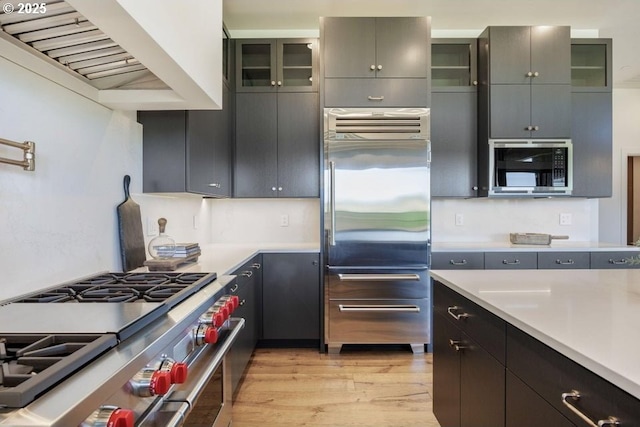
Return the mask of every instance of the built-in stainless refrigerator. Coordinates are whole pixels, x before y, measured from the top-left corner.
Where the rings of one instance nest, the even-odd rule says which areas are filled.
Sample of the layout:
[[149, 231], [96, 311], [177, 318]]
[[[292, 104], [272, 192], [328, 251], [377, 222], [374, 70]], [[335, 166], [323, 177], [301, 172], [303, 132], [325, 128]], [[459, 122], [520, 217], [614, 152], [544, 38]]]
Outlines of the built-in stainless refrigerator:
[[430, 175], [429, 108], [328, 108], [324, 110], [325, 211], [325, 341], [330, 352], [339, 352], [343, 344], [410, 344], [414, 352], [424, 351], [424, 345], [429, 343], [430, 291], [428, 273], [430, 254]]

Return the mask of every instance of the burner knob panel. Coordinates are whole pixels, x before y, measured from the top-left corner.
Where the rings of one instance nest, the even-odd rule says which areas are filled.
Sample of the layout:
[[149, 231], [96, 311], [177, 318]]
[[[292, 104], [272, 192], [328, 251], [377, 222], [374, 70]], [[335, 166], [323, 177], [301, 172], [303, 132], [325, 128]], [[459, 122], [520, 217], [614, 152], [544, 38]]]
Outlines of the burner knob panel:
[[133, 427], [135, 415], [133, 410], [123, 409], [113, 406], [102, 406], [89, 416], [81, 425], [83, 427]]
[[171, 386], [171, 376], [170, 372], [146, 368], [139, 372], [130, 382], [131, 387], [134, 394], [140, 397], [148, 397], [156, 395], [162, 395], [166, 394]]

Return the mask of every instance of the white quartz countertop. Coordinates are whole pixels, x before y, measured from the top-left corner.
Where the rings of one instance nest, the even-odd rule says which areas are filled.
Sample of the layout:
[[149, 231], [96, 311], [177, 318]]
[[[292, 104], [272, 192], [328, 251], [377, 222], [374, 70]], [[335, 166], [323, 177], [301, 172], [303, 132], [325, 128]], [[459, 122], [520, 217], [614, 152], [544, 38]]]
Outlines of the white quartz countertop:
[[432, 277], [578, 363], [640, 399], [640, 270], [634, 269], [613, 270], [478, 270], [470, 271], [448, 270], [435, 270], [430, 273]]
[[[218, 277], [230, 274], [255, 255], [259, 253], [272, 252], [280, 253], [293, 252], [319, 252], [319, 244], [309, 243], [272, 243], [268, 244], [260, 243], [249, 244], [213, 244], [201, 245], [201, 254], [196, 263], [186, 264], [175, 271], [182, 272], [216, 272]], [[144, 267], [134, 270], [138, 272], [148, 271], [147, 267]]]
[[560, 252], [583, 251], [595, 252], [602, 251], [639, 251], [640, 247], [632, 246], [623, 246], [615, 244], [599, 242], [563, 240], [552, 240], [551, 245], [529, 245], [513, 244], [506, 240], [503, 242], [434, 242], [432, 245], [432, 252], [496, 252], [507, 251], [530, 252], [556, 251]]

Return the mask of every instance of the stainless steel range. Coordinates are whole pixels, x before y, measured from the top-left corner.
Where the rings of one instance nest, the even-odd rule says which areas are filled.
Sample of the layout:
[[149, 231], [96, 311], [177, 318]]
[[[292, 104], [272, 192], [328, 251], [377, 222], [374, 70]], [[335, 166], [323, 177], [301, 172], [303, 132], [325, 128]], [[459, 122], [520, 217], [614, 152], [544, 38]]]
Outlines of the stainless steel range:
[[[229, 317], [239, 302], [237, 297], [225, 295], [225, 287], [235, 279], [231, 276], [217, 278], [215, 273], [103, 273], [4, 301], [0, 308], [0, 426], [111, 426], [115, 427], [188, 425], [203, 416], [205, 425], [228, 425], [230, 421], [230, 388], [226, 380], [224, 357], [245, 321]], [[207, 414], [200, 413], [198, 400], [203, 393], [207, 393]]]

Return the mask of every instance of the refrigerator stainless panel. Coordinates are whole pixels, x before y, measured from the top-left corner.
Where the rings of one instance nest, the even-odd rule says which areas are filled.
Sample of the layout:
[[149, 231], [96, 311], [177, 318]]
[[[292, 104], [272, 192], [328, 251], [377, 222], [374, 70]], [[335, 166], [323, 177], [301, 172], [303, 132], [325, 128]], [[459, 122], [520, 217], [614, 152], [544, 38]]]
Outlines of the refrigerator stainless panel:
[[[430, 237], [430, 161], [429, 156], [430, 145], [424, 127], [415, 130], [414, 120], [407, 120], [413, 131], [402, 134], [376, 133], [375, 128], [369, 131], [365, 139], [355, 134], [336, 134], [327, 128], [325, 143], [327, 166], [325, 173], [326, 185], [326, 217], [328, 262], [330, 266], [426, 266], [428, 262], [428, 244]], [[350, 113], [345, 108], [335, 112], [330, 111], [325, 115], [330, 118], [337, 114], [347, 114], [350, 119], [362, 121], [366, 112]], [[411, 114], [418, 118], [418, 122], [428, 124], [429, 109], [411, 109]], [[403, 122], [401, 114], [393, 114], [388, 117], [395, 127]], [[384, 121], [379, 117], [376, 122]]]

